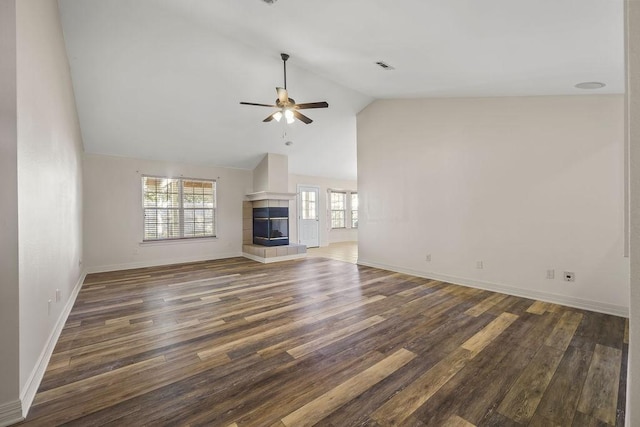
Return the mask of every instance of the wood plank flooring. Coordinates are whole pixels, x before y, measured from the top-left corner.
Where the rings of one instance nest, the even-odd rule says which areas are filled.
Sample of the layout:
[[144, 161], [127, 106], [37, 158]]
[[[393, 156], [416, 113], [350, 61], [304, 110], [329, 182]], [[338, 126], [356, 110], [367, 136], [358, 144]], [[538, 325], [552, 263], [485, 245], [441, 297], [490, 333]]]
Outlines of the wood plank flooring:
[[628, 322], [622, 318], [449, 284], [318, 257], [266, 265], [242, 258], [88, 275], [56, 347], [24, 426], [137, 426], [141, 425], [222, 426], [464, 426], [624, 426]]
[[345, 242], [340, 242], [332, 243], [325, 247], [307, 248], [307, 257], [320, 257], [338, 260], [355, 264], [358, 258], [358, 241], [347, 241]]

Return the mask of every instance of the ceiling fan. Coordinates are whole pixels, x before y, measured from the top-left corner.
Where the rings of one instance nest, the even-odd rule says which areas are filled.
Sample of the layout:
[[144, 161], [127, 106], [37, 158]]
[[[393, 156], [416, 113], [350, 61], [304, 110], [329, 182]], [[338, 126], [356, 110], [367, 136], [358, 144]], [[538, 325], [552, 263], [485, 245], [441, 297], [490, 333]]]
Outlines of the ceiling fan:
[[271, 114], [262, 121], [267, 122], [274, 120], [279, 121], [284, 117], [289, 124], [294, 123], [294, 117], [308, 125], [314, 121], [297, 110], [317, 108], [328, 108], [328, 102], [316, 102], [296, 104], [294, 99], [289, 98], [287, 90], [286, 79], [286, 62], [290, 56], [285, 53], [281, 53], [281, 57], [283, 61], [284, 71], [284, 88], [280, 87], [276, 87], [278, 98], [273, 105], [271, 104], [265, 104], [245, 102], [239, 102], [243, 105], [248, 105], [269, 107], [278, 108], [278, 110]]

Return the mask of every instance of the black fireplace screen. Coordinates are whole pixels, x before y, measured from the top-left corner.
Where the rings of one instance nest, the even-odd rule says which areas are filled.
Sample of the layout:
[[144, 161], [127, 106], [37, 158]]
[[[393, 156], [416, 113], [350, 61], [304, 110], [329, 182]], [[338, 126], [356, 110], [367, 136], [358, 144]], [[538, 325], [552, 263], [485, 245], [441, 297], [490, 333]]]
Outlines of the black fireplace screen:
[[272, 246], [289, 245], [288, 221], [288, 208], [284, 207], [271, 207], [269, 208], [253, 208], [253, 243], [266, 246]]

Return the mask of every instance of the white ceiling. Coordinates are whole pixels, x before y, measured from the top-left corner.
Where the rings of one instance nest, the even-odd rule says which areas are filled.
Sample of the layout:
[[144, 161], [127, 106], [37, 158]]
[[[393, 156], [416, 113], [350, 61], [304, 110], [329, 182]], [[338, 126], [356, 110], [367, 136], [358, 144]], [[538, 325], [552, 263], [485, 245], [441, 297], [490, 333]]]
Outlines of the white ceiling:
[[[510, 96], [586, 94], [573, 86], [582, 81], [605, 81], [607, 87], [587, 93], [624, 93], [623, 40], [623, 0], [399, 0], [382, 2], [378, 0], [279, 0], [271, 6], [260, 0], [59, 0], [60, 9], [85, 148], [90, 153], [168, 160], [252, 169], [266, 152], [288, 154], [291, 173], [356, 179], [356, 113], [377, 98]], [[261, 122], [273, 110], [262, 107], [240, 106], [239, 101], [271, 103], [276, 99], [275, 87], [283, 84], [280, 51], [289, 53], [287, 81], [290, 96], [298, 102], [328, 101], [330, 108], [304, 112], [315, 121], [311, 125]], [[373, 63], [381, 59], [396, 68], [392, 71], [382, 70]]]

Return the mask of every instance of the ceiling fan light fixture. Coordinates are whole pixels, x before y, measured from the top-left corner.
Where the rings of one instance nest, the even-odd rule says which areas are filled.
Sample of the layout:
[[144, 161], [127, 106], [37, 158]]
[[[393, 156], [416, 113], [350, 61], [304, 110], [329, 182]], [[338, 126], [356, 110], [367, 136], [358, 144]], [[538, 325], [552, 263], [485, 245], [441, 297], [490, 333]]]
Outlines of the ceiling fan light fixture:
[[273, 116], [274, 119], [279, 122], [282, 118], [283, 116], [282, 112], [278, 111], [274, 113]]
[[294, 121], [294, 114], [292, 110], [290, 109], [285, 109], [284, 112], [284, 116], [286, 119], [288, 124], [292, 124]]

